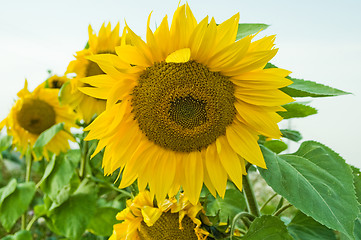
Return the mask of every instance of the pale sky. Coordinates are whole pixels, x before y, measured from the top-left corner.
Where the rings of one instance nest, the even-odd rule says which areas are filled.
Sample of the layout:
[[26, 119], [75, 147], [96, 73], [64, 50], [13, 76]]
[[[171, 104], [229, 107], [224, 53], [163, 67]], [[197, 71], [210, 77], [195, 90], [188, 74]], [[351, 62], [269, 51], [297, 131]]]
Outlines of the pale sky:
[[[206, 16], [214, 17], [218, 24], [240, 11], [241, 23], [265, 23], [271, 25], [261, 36], [277, 34], [276, 45], [279, 49], [278, 54], [271, 62], [280, 67], [292, 71], [291, 76], [314, 81], [353, 93], [353, 95], [312, 100], [311, 105], [319, 110], [319, 114], [302, 119], [293, 119], [290, 125], [294, 130], [301, 131], [305, 140], [315, 140], [327, 145], [342, 156], [348, 163], [361, 167], [361, 149], [359, 141], [361, 134], [361, 30], [361, 4], [361, 0], [327, 1], [306, 0], [302, 1], [290, 0], [273, 0], [249, 1], [239, 0], [203, 1], [189, 0], [189, 4], [198, 22]], [[85, 46], [88, 36], [88, 24], [92, 25], [97, 32], [103, 22], [111, 22], [113, 26], [119, 21], [122, 28], [125, 20], [138, 35], [144, 37], [148, 15], [152, 11], [152, 27], [160, 23], [166, 13], [171, 18], [179, 1], [161, 1], [83, 0], [72, 1], [68, 0], [56, 1], [10, 1], [0, 0], [0, 99], [0, 119], [5, 118], [9, 112], [18, 92], [23, 86], [26, 77], [31, 90], [48, 77], [48, 69], [59, 75], [63, 74], [69, 62], [74, 59], [73, 54]], [[292, 145], [290, 152], [296, 151], [296, 145]], [[290, 123], [284, 122], [282, 128]]]

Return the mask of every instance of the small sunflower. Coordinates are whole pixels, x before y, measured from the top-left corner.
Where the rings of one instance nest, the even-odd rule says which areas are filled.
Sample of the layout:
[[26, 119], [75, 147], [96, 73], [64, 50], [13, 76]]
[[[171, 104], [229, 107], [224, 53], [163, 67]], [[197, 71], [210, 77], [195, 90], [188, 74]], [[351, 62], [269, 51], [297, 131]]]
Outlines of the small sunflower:
[[71, 83], [64, 88], [62, 92], [62, 102], [70, 105], [75, 108], [75, 110], [81, 114], [86, 123], [90, 122], [94, 114], [98, 115], [105, 110], [105, 102], [104, 97], [91, 97], [81, 92], [78, 88], [82, 88], [91, 91], [95, 87], [90, 84], [84, 83], [79, 80], [86, 77], [104, 75], [103, 71], [95, 62], [88, 60], [88, 57], [94, 54], [106, 53], [111, 54], [115, 54], [115, 47], [120, 45], [119, 24], [111, 31], [111, 25], [110, 23], [106, 26], [103, 24], [99, 32], [98, 36], [94, 33], [92, 28], [89, 24], [89, 35], [88, 48], [77, 52], [76, 55], [76, 60], [70, 62], [67, 69], [67, 73], [76, 73], [76, 78], [71, 79]]
[[266, 169], [265, 162], [257, 141], [259, 134], [274, 138], [280, 138], [281, 134], [277, 124], [282, 119], [276, 112], [284, 109], [280, 106], [294, 100], [278, 89], [293, 83], [286, 78], [291, 72], [283, 69], [263, 69], [268, 61], [274, 57], [278, 49], [274, 48], [275, 36], [269, 36], [253, 42], [254, 34], [236, 41], [239, 18], [238, 13], [218, 26], [213, 18], [209, 22], [207, 17], [198, 23], [187, 4], [176, 9], [170, 28], [166, 16], [154, 33], [149, 27], [150, 16], [148, 22], [146, 43], [126, 25], [127, 35], [133, 45], [123, 45], [116, 48], [117, 55], [94, 55], [90, 59], [99, 64], [109, 77], [107, 84], [95, 78], [88, 82], [96, 87], [93, 92], [89, 93], [92, 97], [107, 96], [107, 109], [90, 125], [84, 130], [90, 131], [85, 140], [100, 139], [94, 155], [105, 147], [103, 165], [105, 174], [110, 174], [120, 167], [122, 174], [120, 188], [127, 187], [137, 179], [140, 191], [148, 186], [160, 202], [168, 195], [173, 196], [178, 192], [181, 185], [185, 194], [193, 204], [197, 203], [204, 182], [213, 195], [225, 196], [227, 178], [233, 181], [238, 188], [242, 189], [242, 175], [246, 174], [245, 161]]
[[40, 85], [39, 84], [39, 88], [41, 86], [46, 88], [61, 89], [61, 87], [67, 82], [71, 80], [64, 76], [53, 75], [45, 81]]
[[23, 155], [26, 151], [29, 145], [32, 147], [41, 133], [56, 124], [63, 122], [65, 125], [65, 131], [58, 132], [43, 149], [43, 156], [48, 159], [48, 151], [58, 154], [61, 152], [65, 152], [70, 148], [68, 140], [73, 140], [72, 136], [69, 132], [70, 127], [74, 126], [75, 116], [71, 109], [67, 106], [60, 106], [58, 99], [58, 89], [54, 89], [39, 87], [37, 87], [32, 93], [27, 90], [27, 82], [25, 82], [24, 88], [17, 93], [19, 99], [16, 101], [9, 114], [0, 124], [0, 128], [2, 128], [6, 125], [8, 134], [13, 136], [13, 143]]
[[148, 190], [140, 193], [132, 200], [127, 200], [127, 208], [116, 215], [117, 220], [123, 220], [123, 222], [113, 226], [113, 233], [109, 240], [123, 240], [127, 239], [132, 240], [171, 240], [176, 239], [199, 240], [203, 240], [207, 238], [208, 232], [200, 228], [202, 222], [197, 218], [196, 218], [199, 212], [204, 211], [200, 203], [192, 205], [185, 196], [181, 194], [178, 201], [174, 198], [166, 199], [156, 206], [153, 203], [153, 198]]

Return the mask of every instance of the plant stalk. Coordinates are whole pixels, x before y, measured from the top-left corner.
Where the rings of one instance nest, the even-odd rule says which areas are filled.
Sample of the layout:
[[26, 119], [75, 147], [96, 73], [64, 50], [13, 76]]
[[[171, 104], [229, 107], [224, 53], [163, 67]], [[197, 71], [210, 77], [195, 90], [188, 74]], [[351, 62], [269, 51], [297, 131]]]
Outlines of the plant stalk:
[[255, 195], [251, 185], [249, 179], [247, 175], [243, 175], [243, 191], [246, 197], [247, 206], [250, 213], [255, 216], [258, 217], [261, 215], [259, 210], [258, 205], [256, 201]]
[[89, 146], [88, 145], [88, 141], [84, 141], [83, 144], [82, 154], [81, 158], [79, 174], [81, 180], [82, 179], [86, 176], [86, 168], [88, 157], [88, 150]]
[[[33, 159], [32, 158], [31, 148], [30, 145], [29, 145], [26, 152], [25, 157], [26, 170], [25, 177], [25, 182], [29, 182], [31, 178], [31, 171]], [[21, 229], [25, 231], [26, 225], [27, 211], [24, 211], [26, 212], [22, 215], [21, 224]]]

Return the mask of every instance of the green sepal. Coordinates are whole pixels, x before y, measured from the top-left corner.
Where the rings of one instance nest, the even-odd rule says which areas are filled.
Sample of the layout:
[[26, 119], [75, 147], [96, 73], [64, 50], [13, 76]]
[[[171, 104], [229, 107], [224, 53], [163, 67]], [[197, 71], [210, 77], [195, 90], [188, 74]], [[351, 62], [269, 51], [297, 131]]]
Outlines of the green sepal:
[[239, 24], [238, 27], [237, 35], [236, 40], [242, 39], [243, 38], [249, 35], [254, 34], [262, 30], [264, 30], [268, 28], [270, 26], [266, 24], [254, 23], [242, 23], [244, 24]]
[[287, 144], [280, 140], [269, 140], [264, 143], [264, 146], [268, 148], [274, 152], [278, 154], [279, 153], [287, 149], [288, 148]]
[[281, 129], [282, 137], [289, 139], [296, 142], [300, 141], [302, 138], [302, 136], [300, 132], [294, 130], [286, 129]]
[[285, 119], [296, 118], [301, 118], [309, 116], [315, 114], [317, 114], [317, 109], [314, 108], [310, 106], [301, 103], [293, 102], [295, 103], [291, 103], [281, 106], [287, 110], [288, 111], [282, 111], [278, 112], [279, 115]]

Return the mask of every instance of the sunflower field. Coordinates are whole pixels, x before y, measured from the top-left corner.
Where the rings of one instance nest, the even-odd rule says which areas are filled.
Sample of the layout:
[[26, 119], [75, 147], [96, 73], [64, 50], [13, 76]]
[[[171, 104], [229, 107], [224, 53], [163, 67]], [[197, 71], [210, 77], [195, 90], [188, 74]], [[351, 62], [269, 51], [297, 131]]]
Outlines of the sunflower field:
[[[76, 52], [63, 75], [50, 74], [49, 78], [35, 88], [30, 89], [26, 80], [6, 118], [0, 121], [1, 134], [0, 139], [0, 240], [7, 240], [83, 240], [87, 239], [96, 240], [216, 240], [220, 239], [239, 240], [289, 240], [354, 240], [361, 239], [361, 170], [346, 163], [342, 156], [324, 144], [316, 141], [302, 141], [301, 132], [291, 128], [280, 129], [280, 122], [316, 114], [317, 110], [309, 104], [309, 99], [341, 96], [351, 93], [318, 83], [293, 77], [291, 71], [271, 63], [278, 53], [275, 35], [258, 36], [267, 28], [268, 24], [240, 23], [240, 15], [236, 14], [219, 23], [212, 16], [197, 20], [188, 4], [179, 4], [171, 18], [165, 16], [155, 29], [151, 29], [152, 18], [150, 13], [146, 27], [146, 38], [142, 39], [126, 22], [124, 28], [105, 22], [100, 29], [94, 29], [89, 25], [85, 48]], [[286, 151], [290, 142], [299, 143], [298, 150], [292, 153]]]

